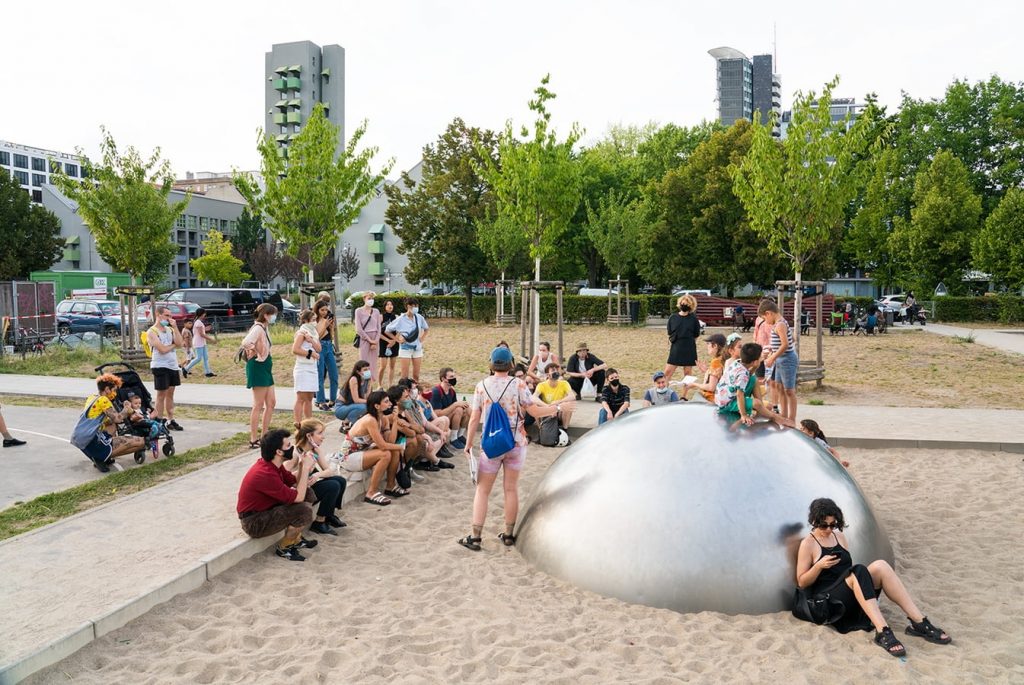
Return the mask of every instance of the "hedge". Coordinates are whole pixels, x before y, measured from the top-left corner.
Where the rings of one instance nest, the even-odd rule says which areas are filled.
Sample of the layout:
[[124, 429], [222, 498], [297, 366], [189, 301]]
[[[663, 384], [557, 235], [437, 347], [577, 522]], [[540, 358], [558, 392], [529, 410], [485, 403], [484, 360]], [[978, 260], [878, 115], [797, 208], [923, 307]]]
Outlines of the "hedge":
[[[563, 319], [566, 324], [584, 324], [605, 323], [608, 313], [608, 301], [606, 297], [563, 295]], [[417, 296], [421, 313], [428, 318], [466, 318], [466, 300], [464, 296]], [[630, 300], [634, 307], [639, 306], [638, 318], [640, 325], [644, 324], [648, 316], [667, 317], [670, 311], [668, 298], [662, 295], [631, 295]], [[492, 323], [496, 317], [496, 296], [472, 296], [473, 321]], [[554, 324], [556, 315], [556, 296], [552, 293], [541, 293], [541, 323]], [[517, 294], [515, 303], [517, 322], [521, 313], [521, 297]]]
[[949, 322], [989, 322], [1012, 323], [1024, 322], [1024, 298], [1017, 296], [1004, 296], [990, 297], [957, 297], [949, 296], [939, 297], [934, 300], [935, 320]]

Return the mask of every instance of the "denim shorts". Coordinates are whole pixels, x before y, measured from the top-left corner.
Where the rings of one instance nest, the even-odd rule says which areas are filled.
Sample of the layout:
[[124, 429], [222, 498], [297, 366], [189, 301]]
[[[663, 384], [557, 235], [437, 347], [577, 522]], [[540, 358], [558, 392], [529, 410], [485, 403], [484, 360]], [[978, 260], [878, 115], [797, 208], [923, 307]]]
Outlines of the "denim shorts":
[[795, 389], [796, 385], [799, 360], [797, 354], [793, 351], [788, 351], [777, 358], [773, 367], [772, 379], [782, 385], [785, 390]]

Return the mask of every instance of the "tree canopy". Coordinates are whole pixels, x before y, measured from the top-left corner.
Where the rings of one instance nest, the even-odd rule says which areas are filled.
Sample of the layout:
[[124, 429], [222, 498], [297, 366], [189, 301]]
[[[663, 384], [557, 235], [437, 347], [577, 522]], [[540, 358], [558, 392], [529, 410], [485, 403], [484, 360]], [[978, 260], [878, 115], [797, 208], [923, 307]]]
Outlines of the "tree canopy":
[[1016, 291], [1024, 290], [1024, 188], [1013, 188], [1008, 191], [994, 211], [989, 216], [974, 243], [973, 250], [977, 267], [990, 273], [995, 282]]
[[0, 226], [2, 230], [0, 237], [0, 280], [12, 280], [27, 277], [32, 271], [49, 269], [56, 261], [60, 260], [64, 241], [61, 237], [61, 227], [59, 219], [51, 212], [43, 207], [31, 203], [29, 196], [17, 181], [4, 170], [0, 169]]
[[216, 230], [210, 230], [202, 243], [202, 256], [190, 260], [190, 264], [200, 279], [208, 281], [215, 285], [234, 286], [238, 285], [251, 275], [243, 270], [243, 261], [233, 255], [232, 243], [224, 238], [223, 234]]

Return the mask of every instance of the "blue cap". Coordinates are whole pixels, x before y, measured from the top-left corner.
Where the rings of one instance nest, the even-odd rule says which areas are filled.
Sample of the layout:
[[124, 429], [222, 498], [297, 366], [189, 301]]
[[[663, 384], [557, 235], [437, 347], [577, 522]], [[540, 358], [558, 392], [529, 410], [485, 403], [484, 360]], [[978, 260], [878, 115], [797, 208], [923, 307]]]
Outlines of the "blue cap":
[[658, 380], [658, 379], [666, 377], [664, 372], [659, 370], [654, 373], [652, 377], [653, 382]]
[[514, 361], [514, 357], [509, 349], [505, 347], [499, 346], [492, 351], [490, 358], [491, 363], [511, 363]]

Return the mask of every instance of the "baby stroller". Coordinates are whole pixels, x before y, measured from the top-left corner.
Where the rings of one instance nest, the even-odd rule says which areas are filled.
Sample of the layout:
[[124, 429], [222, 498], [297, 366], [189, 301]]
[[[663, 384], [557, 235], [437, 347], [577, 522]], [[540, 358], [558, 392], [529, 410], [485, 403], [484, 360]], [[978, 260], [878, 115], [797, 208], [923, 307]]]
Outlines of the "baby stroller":
[[[144, 412], [148, 413], [153, 410], [152, 396], [132, 365], [121, 362], [113, 362], [96, 367], [95, 371], [99, 374], [106, 373], [109, 367], [123, 367], [124, 370], [111, 372], [122, 380], [122, 385], [118, 390], [114, 405], [115, 411], [121, 411], [132, 395], [140, 398]], [[153, 426], [138, 426], [127, 420], [117, 426], [118, 435], [123, 435], [145, 437], [154, 450], [159, 442], [163, 440], [162, 452], [167, 458], [175, 455], [174, 438], [164, 422], [151, 419]], [[145, 463], [146, 451], [142, 450], [134, 454], [134, 459], [137, 464]]]

